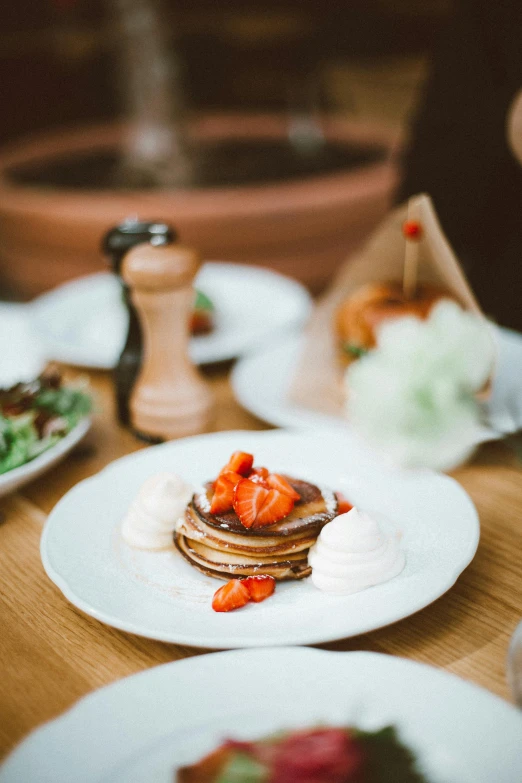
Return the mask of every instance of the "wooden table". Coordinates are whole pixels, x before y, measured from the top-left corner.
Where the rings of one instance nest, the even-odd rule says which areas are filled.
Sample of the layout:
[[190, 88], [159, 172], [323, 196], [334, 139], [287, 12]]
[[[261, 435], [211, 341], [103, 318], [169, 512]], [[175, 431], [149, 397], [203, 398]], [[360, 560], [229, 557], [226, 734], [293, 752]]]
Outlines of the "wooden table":
[[[60, 497], [78, 481], [94, 473], [119, 456], [143, 447], [130, 433], [116, 426], [109, 376], [103, 373], [92, 373], [92, 385], [98, 397], [98, 411], [93, 428], [85, 440], [66, 461], [16, 494], [0, 501], [3, 523], [0, 527], [0, 752], [1, 756], [37, 725], [60, 714], [80, 697], [119, 678], [158, 664], [206, 651], [136, 637], [105, 626], [71, 606], [44, 573], [39, 554], [39, 539], [46, 516]], [[509, 699], [505, 676], [505, 664], [509, 638], [522, 614], [522, 465], [505, 445], [497, 444], [481, 450], [474, 461], [454, 474], [471, 496], [478, 509], [482, 525], [481, 542], [474, 561], [448, 593], [426, 609], [394, 625], [360, 637], [321, 646], [329, 650], [371, 650], [407, 657], [443, 668]], [[215, 430], [268, 428], [240, 408], [233, 398], [227, 377], [229, 366], [206, 371], [218, 399], [218, 412]]]

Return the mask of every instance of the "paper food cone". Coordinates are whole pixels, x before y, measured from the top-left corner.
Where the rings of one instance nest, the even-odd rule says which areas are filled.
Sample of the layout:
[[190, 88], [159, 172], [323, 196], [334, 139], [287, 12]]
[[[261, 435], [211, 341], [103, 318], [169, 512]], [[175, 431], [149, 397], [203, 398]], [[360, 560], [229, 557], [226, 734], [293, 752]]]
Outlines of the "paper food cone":
[[347, 261], [338, 274], [329, 290], [318, 303], [306, 329], [303, 349], [298, 361], [289, 393], [290, 401], [300, 406], [333, 416], [342, 416], [344, 407], [343, 377], [345, 370], [340, 360], [334, 324], [334, 313], [343, 300], [362, 285], [373, 282], [402, 281], [403, 277], [406, 241], [401, 230], [406, 218], [418, 220], [422, 225], [422, 234], [419, 241], [418, 282], [435, 284], [445, 289], [466, 309], [482, 315], [480, 308], [455, 254], [444, 234], [429, 196], [421, 193], [395, 209], [376, 230], [359, 253]]

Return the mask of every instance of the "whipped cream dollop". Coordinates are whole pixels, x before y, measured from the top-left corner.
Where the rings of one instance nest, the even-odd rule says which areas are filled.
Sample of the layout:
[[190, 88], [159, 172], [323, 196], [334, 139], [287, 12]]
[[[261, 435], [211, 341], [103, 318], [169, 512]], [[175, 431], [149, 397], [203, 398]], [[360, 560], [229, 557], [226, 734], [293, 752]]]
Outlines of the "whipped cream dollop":
[[179, 476], [173, 473], [164, 472], [150, 477], [144, 482], [129, 509], [122, 523], [121, 531], [123, 539], [131, 546], [144, 549], [159, 549], [170, 547], [173, 543], [173, 534], [177, 521], [183, 515], [194, 489]]
[[367, 514], [359, 511], [354, 507], [348, 512], [338, 516], [324, 526], [316, 543], [309, 551], [308, 560], [312, 568], [311, 578], [314, 585], [324, 592], [343, 594], [351, 594], [393, 578], [403, 570], [405, 563], [405, 555], [399, 548], [397, 537], [384, 534], [376, 521]]

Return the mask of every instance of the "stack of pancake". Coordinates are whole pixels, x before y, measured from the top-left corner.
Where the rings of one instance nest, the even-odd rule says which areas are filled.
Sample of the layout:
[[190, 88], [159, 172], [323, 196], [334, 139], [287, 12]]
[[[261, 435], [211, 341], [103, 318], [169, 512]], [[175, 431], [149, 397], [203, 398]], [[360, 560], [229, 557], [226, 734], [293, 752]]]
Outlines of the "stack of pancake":
[[186, 509], [185, 516], [178, 523], [174, 538], [176, 546], [189, 563], [207, 575], [227, 580], [231, 578], [267, 574], [278, 580], [301, 579], [312, 573], [307, 558], [309, 548], [314, 544], [323, 526], [336, 516], [338, 501], [333, 492], [322, 490], [312, 484], [286, 476], [287, 480], [300, 497], [287, 517], [272, 525], [256, 528], [245, 528], [234, 511], [221, 514], [210, 514], [210, 505], [213, 492], [212, 483], [208, 483], [200, 492], [195, 494]]

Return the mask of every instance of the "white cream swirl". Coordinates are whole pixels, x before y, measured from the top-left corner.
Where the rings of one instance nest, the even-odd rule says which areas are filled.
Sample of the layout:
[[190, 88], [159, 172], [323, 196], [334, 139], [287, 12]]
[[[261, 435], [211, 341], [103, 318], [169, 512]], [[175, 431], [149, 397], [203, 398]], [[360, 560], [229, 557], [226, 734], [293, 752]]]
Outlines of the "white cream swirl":
[[310, 549], [308, 560], [312, 568], [311, 578], [314, 585], [324, 592], [343, 594], [351, 594], [393, 578], [403, 570], [405, 563], [405, 555], [399, 548], [396, 537], [385, 535], [375, 520], [368, 515], [353, 508], [349, 512], [339, 515], [324, 526], [315, 545]]
[[192, 487], [186, 483], [177, 474], [164, 472], [150, 477], [144, 482], [129, 509], [122, 523], [121, 533], [124, 540], [131, 546], [143, 549], [162, 549], [173, 545], [173, 533], [178, 519], [182, 516], [193, 491]]

